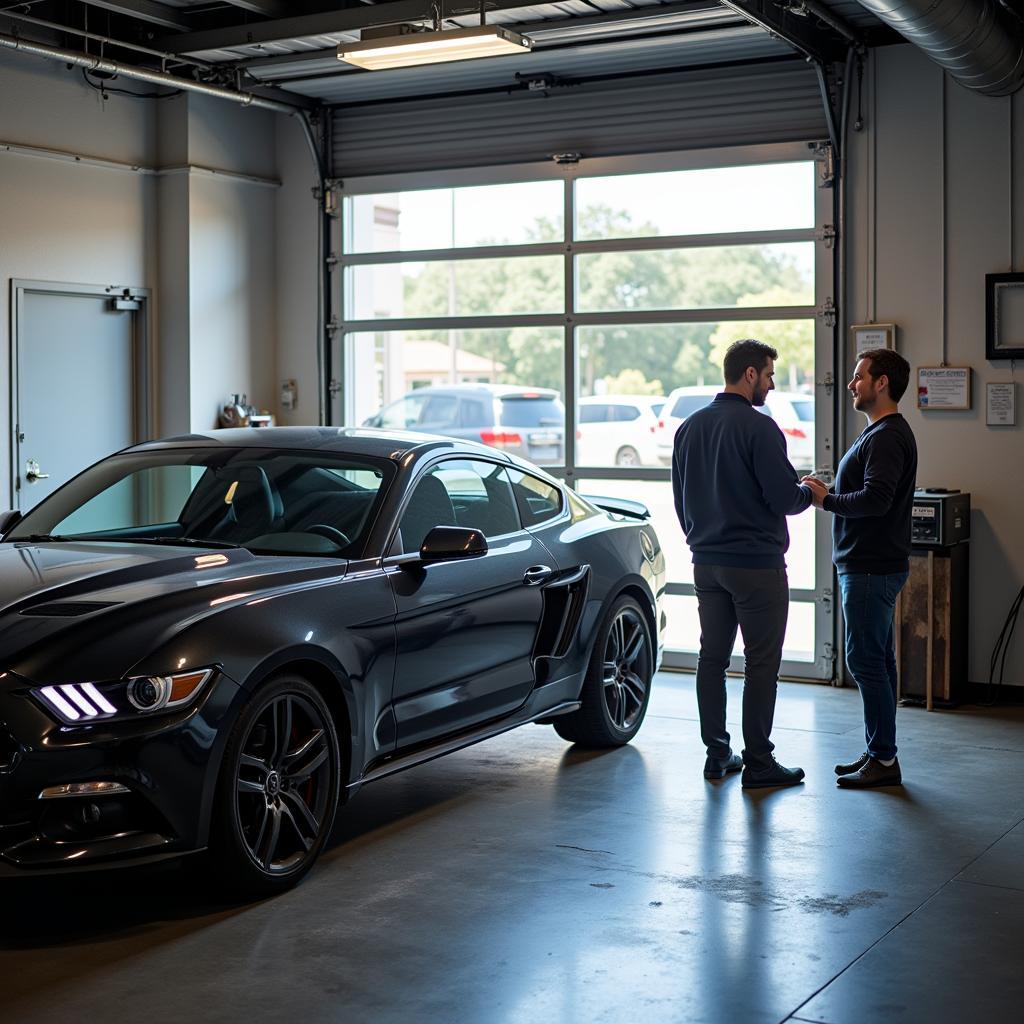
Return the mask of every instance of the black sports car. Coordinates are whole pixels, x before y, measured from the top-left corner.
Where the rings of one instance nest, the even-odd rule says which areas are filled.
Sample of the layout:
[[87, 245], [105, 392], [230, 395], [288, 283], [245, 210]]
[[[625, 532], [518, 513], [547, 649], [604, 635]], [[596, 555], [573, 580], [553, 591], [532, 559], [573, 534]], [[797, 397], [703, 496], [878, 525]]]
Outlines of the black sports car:
[[155, 860], [207, 849], [227, 881], [250, 894], [272, 893], [294, 883], [311, 867], [329, 835], [337, 807], [363, 784], [528, 722], [549, 722], [564, 739], [597, 747], [627, 743], [641, 726], [661, 648], [664, 557], [644, 506], [626, 501], [586, 500], [525, 461], [470, 442], [370, 430], [282, 427], [192, 435], [139, 445], [96, 463], [25, 515], [4, 513], [0, 523], [0, 874], [79, 869]]

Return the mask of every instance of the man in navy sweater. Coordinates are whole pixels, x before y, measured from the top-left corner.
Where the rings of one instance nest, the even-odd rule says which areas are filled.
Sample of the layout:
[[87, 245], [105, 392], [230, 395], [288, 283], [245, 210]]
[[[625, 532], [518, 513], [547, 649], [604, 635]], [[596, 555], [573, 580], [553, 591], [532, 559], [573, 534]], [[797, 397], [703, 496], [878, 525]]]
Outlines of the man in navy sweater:
[[908, 578], [913, 496], [917, 467], [917, 450], [914, 435], [897, 406], [909, 383], [910, 367], [905, 359], [889, 349], [861, 351], [849, 387], [855, 409], [867, 416], [867, 426], [841, 460], [833, 490], [811, 476], [803, 481], [815, 491], [814, 504], [833, 514], [833, 557], [839, 577], [846, 632], [846, 663], [862, 694], [867, 749], [854, 762], [835, 766], [840, 788], [866, 788], [902, 784], [901, 770], [896, 754], [896, 708], [897, 674], [894, 647], [893, 615], [896, 598]]
[[[704, 777], [715, 780], [743, 768], [742, 784], [745, 789], [795, 785], [805, 777], [802, 768], [785, 768], [774, 759], [770, 737], [789, 603], [789, 590], [784, 556], [789, 544], [786, 516], [805, 511], [812, 502], [812, 489], [802, 485], [787, 458], [784, 435], [771, 417], [757, 413], [773, 383], [775, 348], [749, 338], [730, 345], [724, 360], [725, 389], [706, 407], [690, 415], [678, 429], [674, 442], [672, 481], [676, 512], [692, 553], [701, 632], [696, 684], [702, 739], [707, 749]], [[726, 725], [726, 673], [738, 628], [743, 634], [745, 662], [743, 698], [743, 756], [733, 754]]]

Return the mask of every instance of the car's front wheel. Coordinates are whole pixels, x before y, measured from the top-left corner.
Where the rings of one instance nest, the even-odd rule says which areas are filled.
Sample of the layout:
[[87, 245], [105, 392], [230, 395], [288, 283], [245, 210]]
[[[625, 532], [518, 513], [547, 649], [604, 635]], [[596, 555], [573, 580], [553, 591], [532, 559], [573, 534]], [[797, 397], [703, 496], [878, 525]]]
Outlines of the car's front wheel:
[[220, 876], [234, 892], [247, 897], [269, 896], [293, 886], [309, 871], [330, 835], [338, 803], [341, 780], [339, 743], [330, 711], [322, 696], [308, 681], [294, 676], [281, 676], [256, 691], [243, 709], [229, 739], [219, 779], [210, 846]]
[[590, 747], [612, 747], [628, 743], [640, 728], [648, 705], [655, 658], [648, 624], [642, 608], [632, 596], [622, 594], [611, 604], [600, 625], [580, 697], [581, 707], [576, 712], [555, 718], [552, 724], [561, 738]]

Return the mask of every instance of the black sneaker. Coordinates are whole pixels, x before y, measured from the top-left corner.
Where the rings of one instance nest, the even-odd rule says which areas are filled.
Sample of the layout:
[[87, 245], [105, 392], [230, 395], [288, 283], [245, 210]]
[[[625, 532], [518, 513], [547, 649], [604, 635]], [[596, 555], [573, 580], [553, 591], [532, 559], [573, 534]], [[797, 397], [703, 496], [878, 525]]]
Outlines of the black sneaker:
[[836, 764], [834, 768], [835, 774], [838, 776], [848, 775], [856, 772], [862, 768], [870, 760], [870, 756], [865, 750], [855, 761], [845, 764]]
[[764, 788], [789, 786], [801, 783], [805, 775], [803, 768], [786, 768], [773, 759], [768, 767], [752, 769], [749, 765], [743, 771], [741, 783], [743, 788]]
[[869, 788], [902, 785], [901, 769], [897, 758], [891, 766], [886, 766], [876, 759], [869, 757], [866, 763], [859, 769], [852, 773], [840, 776], [837, 780], [837, 785], [843, 788]]
[[709, 756], [706, 760], [703, 774], [706, 779], [723, 779], [727, 773], [734, 773], [740, 771], [743, 766], [742, 758], [738, 754], [730, 753], [725, 759]]

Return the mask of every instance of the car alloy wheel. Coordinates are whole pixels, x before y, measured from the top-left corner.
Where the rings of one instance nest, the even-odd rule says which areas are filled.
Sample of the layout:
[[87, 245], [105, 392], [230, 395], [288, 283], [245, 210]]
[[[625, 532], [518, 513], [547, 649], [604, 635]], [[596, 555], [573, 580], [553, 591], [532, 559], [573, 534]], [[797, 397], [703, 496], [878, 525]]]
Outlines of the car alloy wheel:
[[292, 886], [311, 868], [331, 832], [340, 790], [340, 751], [331, 713], [319, 692], [303, 678], [283, 677], [258, 690], [242, 711], [229, 740], [220, 786], [219, 809], [213, 823], [214, 847], [219, 873], [228, 887], [246, 896], [270, 895]]
[[580, 693], [580, 706], [577, 711], [555, 717], [552, 721], [553, 728], [563, 739], [592, 748], [606, 748], [620, 746], [630, 741], [642, 724], [649, 701], [655, 655], [650, 637], [650, 627], [642, 609], [634, 597], [624, 594], [611, 603], [598, 627], [590, 660]]
[[639, 613], [631, 607], [624, 607], [616, 615], [608, 632], [602, 668], [602, 679], [604, 698], [610, 720], [619, 730], [628, 731], [635, 725], [646, 704], [649, 673], [649, 645], [647, 641], [647, 631]]
[[286, 872], [298, 866], [314, 847], [322, 831], [330, 793], [331, 758], [323, 718], [311, 702], [299, 695], [286, 693], [270, 701], [253, 723], [244, 742], [236, 773], [236, 811], [248, 852], [261, 869], [269, 873]]
[[617, 466], [630, 467], [641, 465], [641, 460], [639, 454], [636, 449], [630, 446], [625, 446], [617, 452], [615, 461]]

